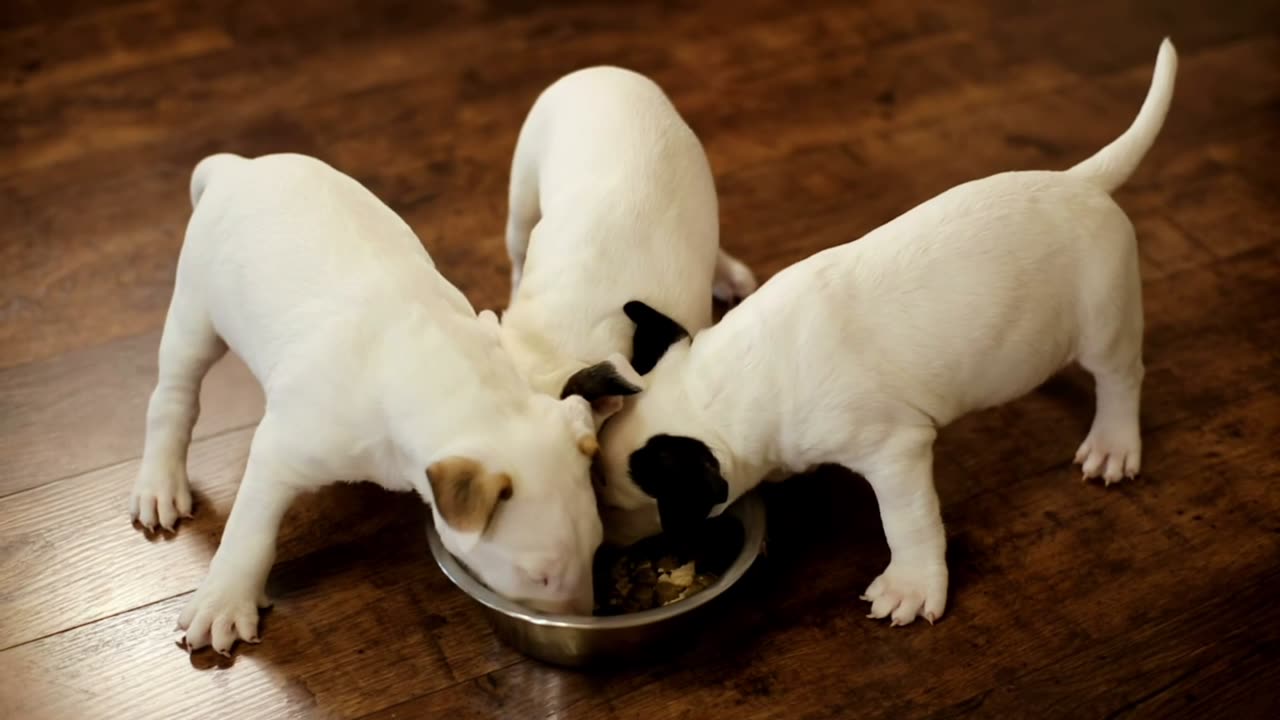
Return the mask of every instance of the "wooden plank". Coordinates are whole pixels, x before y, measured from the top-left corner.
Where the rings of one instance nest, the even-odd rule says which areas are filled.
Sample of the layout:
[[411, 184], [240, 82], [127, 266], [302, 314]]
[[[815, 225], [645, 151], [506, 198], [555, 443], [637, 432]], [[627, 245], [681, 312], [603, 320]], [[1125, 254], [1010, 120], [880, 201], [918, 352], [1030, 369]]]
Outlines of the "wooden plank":
[[[0, 574], [6, 611], [0, 618], [0, 649], [192, 591], [197, 586], [218, 543], [244, 465], [252, 430], [244, 428], [195, 443], [190, 454], [191, 475], [197, 506], [195, 520], [183, 523], [176, 534], [148, 538], [130, 524], [126, 502], [139, 464], [135, 460], [0, 499]], [[423, 504], [414, 496], [388, 493], [370, 485], [341, 485], [301, 498], [287, 516], [281, 534], [279, 559], [286, 560], [353, 538], [361, 537], [407, 513], [419, 518]]]
[[[202, 126], [278, 112], [321, 97], [335, 97], [431, 76], [443, 92], [457, 92], [457, 81], [473, 67], [549, 51], [536, 39], [548, 23], [573, 23], [598, 28], [596, 39], [575, 52], [589, 51], [599, 57], [614, 32], [639, 40], [645, 31], [666, 23], [675, 29], [702, 21], [700, 15], [688, 13], [669, 19], [656, 8], [637, 7], [622, 24], [613, 9], [586, 4], [550, 7], [540, 14], [505, 14], [467, 3], [439, 12], [439, 8], [378, 2], [335, 5], [313, 1], [302, 5], [306, 19], [286, 33], [271, 33], [271, 25], [280, 23], [278, 14], [265, 9], [243, 8], [242, 26], [229, 30], [236, 41], [236, 49], [101, 77], [89, 82], [67, 86], [64, 93], [47, 96], [36, 93], [20, 106], [0, 108], [0, 121], [20, 127], [24, 141], [22, 148], [0, 146], [0, 165], [6, 174], [42, 168], [85, 153], [134, 148], [197, 130]], [[752, 9], [768, 20], [785, 15], [775, 3], [744, 3], [742, 20], [750, 22]], [[234, 118], [208, 115], [209, 107], [235, 108]], [[378, 16], [380, 9], [403, 16], [395, 23]], [[644, 44], [661, 49], [661, 38], [650, 36]], [[488, 41], [496, 33], [509, 40], [503, 44]], [[547, 81], [569, 69], [555, 67]], [[193, 76], [203, 78], [201, 83], [179, 82]], [[327, 80], [319, 89], [312, 80], [318, 76]], [[260, 38], [259, 26], [267, 30], [267, 38]]]
[[[310, 95], [311, 85], [260, 92], [256, 87], [201, 87], [199, 101], [183, 102], [169, 93], [168, 72], [200, 73], [181, 62], [119, 75], [129, 103], [121, 112], [133, 113], [140, 87], [164, 88], [164, 122], [156, 111], [117, 119], [131, 129], [117, 150], [108, 133], [93, 133], [96, 142], [110, 147], [76, 147], [74, 161], [7, 180], [0, 213], [13, 217], [25, 265], [8, 288], [13, 315], [30, 323], [39, 311], [44, 330], [38, 334], [25, 323], [14, 323], [0, 365], [48, 357], [66, 349], [66, 343], [92, 344], [153, 329], [160, 323], [186, 214], [185, 190], [191, 165], [203, 154], [222, 148], [251, 153], [285, 149], [319, 153], [366, 182], [406, 215], [464, 289], [498, 299], [505, 293], [491, 290], [506, 271], [499, 235], [509, 151], [519, 122], [534, 94], [563, 68], [564, 53], [537, 46], [522, 53], [520, 63], [492, 62], [483, 66], [524, 69], [511, 81], [454, 61], [461, 54], [443, 46], [421, 64], [434, 72], [420, 77], [410, 68], [371, 68], [379, 84], [326, 87], [325, 102]], [[648, 63], [696, 125], [709, 125], [706, 141], [719, 171], [731, 174], [740, 164], [855, 136], [869, 122], [887, 125], [866, 107], [883, 89], [879, 82], [858, 81], [857, 90], [832, 107], [830, 85], [852, 78], [877, 77], [895, 68], [900, 91], [922, 90], [905, 96], [891, 122], [911, 122], [915, 116], [937, 118], [991, 104], [1009, 91], [1054, 87], [1068, 78], [1044, 62], [1027, 68], [1010, 67], [1000, 52], [957, 36], [937, 35], [926, 16], [907, 15], [895, 22], [874, 24], [854, 37], [855, 50], [823, 64], [817, 76], [761, 73], [745, 79], [724, 100], [706, 91], [718, 81], [661, 58]], [[857, 25], [835, 8], [783, 15], [767, 3], [759, 17], [731, 29], [741, 57], [769, 47], [771, 32], [802, 38], [831, 20]], [[201, 102], [221, 95], [269, 103], [307, 102], [306, 115], [286, 117], [239, 103], [236, 116], [218, 115], [220, 125], [203, 130], [191, 126], [210, 116]], [[726, 235], [779, 214], [779, 207], [747, 197], [736, 203], [726, 194]], [[992, 75], [982, 85], [928, 68], [962, 66], [959, 62], [925, 63], [929, 52], [967, 61], [972, 72]], [[75, 214], [58, 212], [70, 184], [112, 166], [113, 184], [80, 183]], [[828, 189], [825, 206], [846, 205], [859, 186]], [[935, 40], [903, 42], [918, 27], [935, 33]], [[37, 110], [29, 111], [36, 132], [51, 131]], [[157, 123], [155, 140], [138, 134], [143, 123]], [[129, 275], [100, 271], [106, 265], [129, 267]], [[393, 44], [379, 43], [379, 53], [407, 52]], [[456, 242], [458, 237], [491, 237], [493, 242]], [[461, 103], [459, 114], [441, 114], [439, 108]], [[610, 28], [622, 41], [638, 31]], [[135, 199], [162, 198], [140, 210]], [[760, 115], [759, 123], [743, 124], [737, 118]], [[898, 209], [918, 198], [898, 195]], [[416, 53], [436, 44], [414, 40]], [[766, 124], [776, 116], [787, 123], [777, 129]], [[70, 128], [56, 142], [82, 135]], [[774, 187], [791, 175], [775, 171]], [[378, 111], [390, 102], [399, 109], [392, 113]], [[582, 64], [598, 50], [583, 49]], [[68, 252], [86, 255], [70, 263]], [[288, 77], [306, 75], [295, 67]], [[219, 70], [235, 77], [235, 67]]]
[[[219, 149], [254, 154], [290, 150], [322, 155], [381, 193], [394, 208], [404, 210], [444, 181], [453, 192], [436, 200], [440, 209], [408, 218], [446, 263], [451, 253], [464, 253], [448, 266], [465, 290], [489, 286], [505, 272], [505, 253], [498, 237], [514, 125], [501, 145], [487, 131], [470, 139], [453, 137], [454, 116], [439, 109], [456, 106], [468, 90], [471, 62], [483, 62], [467, 49], [477, 43], [482, 53], [509, 52], [481, 41], [491, 29], [480, 28], [452, 34], [446, 25], [427, 33], [366, 38], [369, 48], [322, 40], [335, 26], [319, 23], [315, 41], [338, 48], [327, 55], [307, 53], [304, 67], [281, 62], [280, 49], [267, 43], [258, 53], [234, 51], [229, 65], [218, 55], [112, 75], [108, 81], [68, 86], [67, 96], [35, 94], [51, 107], [25, 102], [2, 106], [20, 135], [0, 144], [0, 157], [7, 147], [33, 165], [25, 171], [0, 159], [7, 172], [0, 181], [0, 221], [13, 233], [0, 255], [7, 279], [0, 306], [13, 321], [0, 326], [0, 367], [50, 357], [71, 349], [154, 330], [161, 322], [188, 212], [187, 189], [191, 167], [201, 156]], [[397, 158], [421, 158], [420, 164], [384, 163], [379, 129], [359, 119], [396, 117], [407, 141], [388, 147]], [[513, 109], [509, 100], [488, 104], [481, 115], [460, 117], [473, 124], [497, 115], [518, 124], [532, 99], [532, 92]], [[485, 218], [492, 242], [473, 242], [460, 218]], [[453, 168], [485, 168], [490, 193], [481, 193]], [[547, 19], [515, 17], [504, 32], [533, 34]], [[341, 83], [317, 85], [308, 78], [329, 75], [330, 65], [342, 68]], [[556, 64], [552, 70], [529, 70], [536, 83], [548, 82], [564, 70]], [[336, 129], [351, 124], [359, 132], [350, 143]], [[112, 108], [113, 128], [103, 128], [104, 106]], [[210, 76], [212, 85], [185, 82], [192, 76]], [[407, 107], [390, 113], [378, 110], [399, 101]], [[607, 9], [586, 11], [589, 17], [612, 17]], [[110, 167], [112, 183], [96, 181]], [[472, 273], [480, 273], [484, 284], [468, 282]], [[435, 157], [460, 160], [432, 166]], [[283, 113], [302, 103], [309, 110]], [[76, 144], [76, 138], [92, 138], [90, 145]], [[368, 117], [352, 109], [369, 106]]]
[[[39, 362], [0, 370], [0, 497], [88, 471], [141, 456], [147, 403], [156, 379], [157, 332]], [[230, 353], [208, 373], [201, 390], [201, 415], [194, 429], [194, 438], [207, 437], [251, 424], [261, 417], [263, 405], [262, 391], [245, 366]]]
[[0, 31], [0, 56], [6, 71], [12, 72], [12, 82], [0, 85], [0, 99], [11, 99], [56, 91], [60, 87], [138, 68], [195, 57], [231, 47], [232, 38], [208, 16], [207, 9], [191, 5], [150, 2], [129, 2], [113, 8], [95, 8], [93, 12], [78, 13], [53, 26], [41, 24]]
[[381, 531], [277, 567], [271, 581], [277, 604], [264, 620], [264, 643], [239, 650], [231, 661], [206, 651], [190, 657], [174, 643], [173, 623], [185, 597], [175, 597], [0, 653], [0, 714], [33, 719], [136, 717], [355, 717], [508, 665], [519, 660], [492, 637], [472, 600], [449, 590], [448, 581], [435, 569], [426, 552], [421, 513], [408, 513]]
[[44, 0], [13, 0], [1, 6], [4, 12], [0, 17], [0, 30], [24, 30], [32, 26], [43, 27], [53, 24], [59, 17], [76, 16], [90, 13], [101, 14], [105, 11], [112, 11], [119, 7], [132, 5], [135, 0], [59, 0], [55, 3]]

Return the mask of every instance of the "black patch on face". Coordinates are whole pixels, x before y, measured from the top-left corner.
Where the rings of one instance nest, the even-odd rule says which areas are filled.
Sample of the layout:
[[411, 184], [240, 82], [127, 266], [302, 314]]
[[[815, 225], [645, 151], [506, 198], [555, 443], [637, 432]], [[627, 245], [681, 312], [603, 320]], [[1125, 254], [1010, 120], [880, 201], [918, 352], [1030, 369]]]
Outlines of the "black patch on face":
[[665, 435], [655, 435], [640, 449], [632, 453], [628, 461], [630, 476], [639, 488], [657, 500], [663, 532], [685, 532], [694, 528], [709, 515], [714, 506], [727, 501], [728, 485], [721, 474], [719, 463], [705, 443], [690, 437]]
[[623, 307], [625, 313], [636, 325], [631, 359], [633, 368], [642, 376], [653, 369], [671, 345], [690, 335], [684, 328], [667, 316], [640, 301], [629, 301]]
[[606, 397], [626, 396], [638, 393], [640, 389], [623, 378], [612, 364], [606, 361], [582, 369], [572, 375], [562, 389], [561, 400], [577, 394], [592, 403]]

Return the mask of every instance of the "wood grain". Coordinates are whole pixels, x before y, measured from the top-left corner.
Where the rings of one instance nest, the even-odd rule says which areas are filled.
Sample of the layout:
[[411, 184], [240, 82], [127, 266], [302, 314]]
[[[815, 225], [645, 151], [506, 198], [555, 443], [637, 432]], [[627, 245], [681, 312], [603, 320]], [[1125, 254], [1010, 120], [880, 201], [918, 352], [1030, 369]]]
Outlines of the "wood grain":
[[334, 545], [324, 552], [276, 566], [270, 586], [276, 603], [262, 624], [270, 643], [240, 649], [231, 661], [208, 652], [189, 657], [175, 645], [174, 623], [185, 596], [168, 599], [0, 653], [0, 711], [7, 717], [46, 718], [282, 716], [353, 717], [496, 670], [520, 659], [488, 634], [476, 606], [468, 598], [447, 588], [448, 581], [428, 561], [422, 524], [418, 518], [391, 526], [358, 542]]
[[[1279, 584], [1280, 459], [1280, 240], [1280, 6], [1260, 0], [1226, 3], [1090, 0], [1062, 6], [1006, 1], [927, 3], [749, 0], [734, 3], [322, 0], [277, 4], [160, 0], [13, 0], [0, 9], [0, 574], [0, 716], [30, 718], [200, 717], [491, 718], [1269, 717], [1280, 704]], [[500, 308], [507, 297], [507, 264], [501, 240], [509, 159], [521, 121], [539, 91], [562, 73], [594, 63], [624, 64], [656, 78], [704, 142], [718, 182], [724, 244], [765, 278], [806, 255], [855, 238], [954, 184], [1004, 170], [1066, 168], [1127, 128], [1148, 87], [1156, 46], [1168, 34], [1181, 52], [1177, 94], [1161, 137], [1117, 199], [1138, 229], [1146, 317], [1143, 478], [1108, 489], [1081, 484], [1068, 461], [1093, 415], [1091, 379], [1071, 369], [1020, 401], [963, 419], [941, 434], [935, 471], [948, 533], [953, 589], [939, 625], [894, 629], [867, 620], [857, 596], [888, 559], [873, 496], [861, 480], [830, 467], [764, 491], [771, 515], [770, 551], [687, 648], [662, 664], [570, 674], [524, 659], [497, 643], [477, 608], [436, 570], [424, 545], [422, 502], [365, 485], [333, 487], [302, 499], [286, 519], [262, 645], [238, 649], [234, 660], [174, 648], [173, 621], [216, 547], [263, 398], [242, 364], [229, 357], [207, 379], [190, 463], [199, 514], [174, 537], [149, 539], [128, 525], [124, 504], [137, 464], [156, 347], [187, 217], [190, 167], [208, 152], [317, 154], [367, 185], [410, 223], [445, 273], [480, 307]]]
[[[156, 358], [159, 340], [158, 332], [60, 356], [48, 362], [28, 364], [0, 370], [0, 492], [0, 498], [22, 490], [140, 456], [147, 404], [156, 380]], [[201, 414], [192, 434], [198, 439], [249, 425], [261, 417], [263, 405], [261, 389], [240, 360], [229, 352], [207, 375], [201, 389]]]

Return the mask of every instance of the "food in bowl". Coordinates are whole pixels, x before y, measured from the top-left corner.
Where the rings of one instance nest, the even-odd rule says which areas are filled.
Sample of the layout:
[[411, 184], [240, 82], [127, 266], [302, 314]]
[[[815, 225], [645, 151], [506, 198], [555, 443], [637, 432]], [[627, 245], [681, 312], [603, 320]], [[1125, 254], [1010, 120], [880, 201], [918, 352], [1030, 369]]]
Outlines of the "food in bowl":
[[694, 530], [677, 536], [665, 534], [645, 539], [625, 548], [605, 547], [597, 554], [595, 579], [596, 615], [607, 616], [638, 612], [666, 606], [689, 598], [714, 585], [740, 553], [744, 540], [743, 525], [733, 516], [722, 516], [708, 520]]

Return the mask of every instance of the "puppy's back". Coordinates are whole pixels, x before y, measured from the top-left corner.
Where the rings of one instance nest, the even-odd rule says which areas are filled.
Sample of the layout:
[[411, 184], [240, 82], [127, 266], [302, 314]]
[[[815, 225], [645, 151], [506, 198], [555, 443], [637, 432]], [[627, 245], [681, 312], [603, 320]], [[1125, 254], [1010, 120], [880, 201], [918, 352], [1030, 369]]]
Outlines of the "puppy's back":
[[470, 312], [470, 304], [438, 274], [414, 233], [398, 216], [359, 183], [317, 159], [300, 155], [282, 154], [249, 159], [228, 155], [213, 156], [198, 164], [191, 183], [194, 207], [179, 262], [176, 283], [203, 303], [218, 333], [242, 354], [274, 353], [282, 342], [304, 342], [307, 337], [354, 325], [377, 315], [400, 298]]
[[642, 193], [655, 188], [670, 189], [668, 194], [676, 197], [690, 193], [714, 196], [711, 174], [702, 146], [663, 90], [654, 81], [638, 73], [618, 67], [602, 66], [579, 70], [557, 80], [538, 97], [522, 132], [521, 144], [536, 152], [544, 215], [557, 194], [579, 196], [584, 190], [617, 188]]

